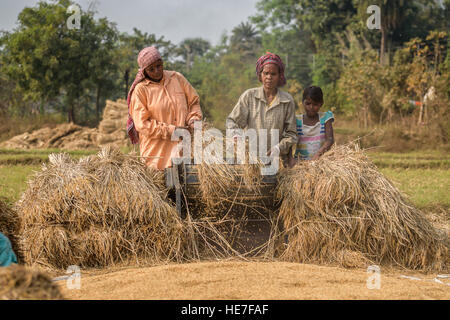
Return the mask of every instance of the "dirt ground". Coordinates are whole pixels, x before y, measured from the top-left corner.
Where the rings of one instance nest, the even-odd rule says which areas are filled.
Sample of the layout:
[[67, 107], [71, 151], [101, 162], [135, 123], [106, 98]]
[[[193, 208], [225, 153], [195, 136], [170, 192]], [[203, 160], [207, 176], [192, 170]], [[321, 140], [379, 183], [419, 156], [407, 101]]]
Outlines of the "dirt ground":
[[[227, 261], [225, 262], [208, 262], [166, 265], [146, 268], [130, 268], [119, 270], [88, 272], [81, 271], [81, 289], [67, 289], [66, 280], [58, 281], [65, 298], [70, 299], [106, 300], [111, 299], [133, 299], [165, 300], [178, 299], [183, 300], [224, 299], [237, 300], [241, 299], [256, 300], [261, 299], [280, 300], [327, 299], [433, 299], [450, 300], [450, 278], [438, 278], [441, 284], [434, 280], [438, 274], [413, 273], [409, 271], [393, 270], [380, 270], [380, 289], [368, 289], [367, 282], [370, 275], [366, 269], [352, 269], [304, 264], [277, 262], [255, 262]], [[421, 280], [408, 279], [403, 276], [420, 278]]]

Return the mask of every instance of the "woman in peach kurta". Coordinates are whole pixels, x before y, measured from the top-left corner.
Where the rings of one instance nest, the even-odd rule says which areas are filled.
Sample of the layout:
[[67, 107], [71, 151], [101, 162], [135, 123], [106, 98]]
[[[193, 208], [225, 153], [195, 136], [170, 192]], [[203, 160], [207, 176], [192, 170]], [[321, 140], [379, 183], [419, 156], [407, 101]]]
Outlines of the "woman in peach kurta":
[[163, 70], [163, 62], [157, 49], [152, 46], [141, 51], [138, 56], [139, 72], [130, 90], [129, 97], [129, 119], [127, 125], [127, 130], [133, 144], [139, 143], [141, 156], [145, 159], [146, 165], [161, 170], [172, 166], [171, 159], [172, 152], [176, 147], [179, 141], [171, 141], [172, 135], [176, 128], [193, 128], [195, 121], [200, 121], [202, 117], [198, 94], [186, 79], [179, 72]]

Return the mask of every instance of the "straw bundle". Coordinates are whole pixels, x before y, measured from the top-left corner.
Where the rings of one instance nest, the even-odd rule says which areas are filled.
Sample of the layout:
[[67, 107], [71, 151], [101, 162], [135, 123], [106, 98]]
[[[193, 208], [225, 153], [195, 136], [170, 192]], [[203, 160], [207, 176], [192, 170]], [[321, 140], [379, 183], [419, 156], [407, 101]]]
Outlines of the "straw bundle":
[[[204, 163], [198, 165], [198, 175], [200, 183], [199, 188], [201, 192], [202, 200], [206, 207], [206, 212], [215, 215], [223, 216], [235, 206], [247, 206], [250, 204], [245, 200], [254, 200], [262, 195], [261, 188], [261, 177], [258, 165], [249, 164], [245, 164], [241, 166], [236, 166], [224, 164], [222, 165], [212, 165]], [[259, 206], [251, 208], [256, 210]], [[263, 206], [259, 209], [265, 209]]]
[[[219, 235], [229, 243], [229, 247], [237, 251], [226, 251], [228, 255], [234, 255], [238, 252], [242, 254], [258, 254], [265, 250], [270, 231], [272, 227], [274, 190], [273, 185], [265, 184], [261, 172], [262, 163], [258, 162], [254, 164], [249, 163], [250, 155], [247, 149], [245, 155], [245, 163], [241, 165], [217, 164], [211, 164], [205, 161], [198, 165], [196, 169], [198, 174], [199, 183], [195, 193], [190, 191], [188, 185], [188, 195], [193, 216], [198, 219], [209, 219], [214, 225], [218, 232], [215, 236]], [[226, 149], [226, 139], [217, 141]]]
[[421, 212], [412, 206], [387, 178], [383, 176], [364, 154], [357, 145], [351, 144], [334, 148], [317, 161], [302, 162], [291, 170], [284, 170], [280, 176], [278, 195], [281, 200], [280, 217], [284, 222], [285, 232], [288, 236], [289, 242], [281, 257], [289, 261], [337, 263], [343, 265], [342, 252], [356, 252], [362, 254], [362, 259], [380, 264], [390, 264], [412, 269], [422, 269], [445, 270], [449, 265], [449, 241], [446, 234], [436, 229], [426, 220]]
[[128, 138], [126, 134], [126, 123], [128, 115], [128, 106], [125, 100], [120, 99], [114, 102], [107, 99], [105, 108], [103, 112], [103, 116], [98, 128], [98, 135], [96, 139], [97, 144], [100, 146], [114, 145], [115, 146], [124, 146], [128, 145]]
[[63, 297], [56, 285], [52, 283], [49, 277], [42, 272], [29, 269], [22, 266], [12, 266], [5, 268], [0, 268], [0, 300], [62, 300]]
[[29, 183], [28, 188], [16, 206], [22, 223], [21, 234], [21, 241], [26, 263], [35, 263], [58, 268], [66, 268], [70, 265], [78, 265], [82, 267], [98, 267], [135, 259], [138, 264], [140, 260], [155, 262], [163, 260], [180, 260], [188, 257], [192, 243], [192, 230], [182, 222], [173, 206], [164, 200], [167, 194], [162, 173], [148, 168], [136, 157], [124, 155], [118, 151], [106, 147], [96, 156], [85, 157], [74, 163], [67, 154], [54, 154], [49, 157], [50, 163], [42, 168]]

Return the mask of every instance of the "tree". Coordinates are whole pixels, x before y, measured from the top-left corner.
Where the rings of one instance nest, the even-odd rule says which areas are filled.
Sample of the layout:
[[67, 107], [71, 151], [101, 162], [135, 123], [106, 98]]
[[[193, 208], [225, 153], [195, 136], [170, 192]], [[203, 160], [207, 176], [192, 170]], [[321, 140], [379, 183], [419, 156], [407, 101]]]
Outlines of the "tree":
[[232, 34], [230, 38], [230, 45], [231, 49], [240, 52], [245, 56], [254, 56], [256, 52], [260, 51], [261, 44], [261, 40], [255, 27], [253, 27], [251, 23], [247, 22], [242, 22], [232, 30]]
[[118, 33], [115, 27], [108, 22], [106, 18], [101, 19], [92, 26], [92, 32], [90, 39], [91, 42], [89, 46], [92, 48], [92, 56], [89, 62], [88, 68], [90, 72], [90, 80], [92, 84], [92, 88], [95, 93], [95, 102], [96, 118], [98, 123], [100, 118], [102, 97], [106, 97], [115, 92], [116, 86], [116, 79], [118, 78], [119, 70], [119, 64], [115, 63], [115, 56], [117, 48]]
[[182, 41], [178, 46], [176, 51], [179, 56], [181, 56], [184, 62], [186, 71], [189, 72], [191, 68], [194, 61], [195, 57], [201, 57], [209, 50], [211, 46], [208, 41], [201, 38], [189, 38]]
[[81, 29], [68, 30], [66, 22], [68, 18], [67, 9], [73, 2], [66, 0], [59, 0], [52, 3], [41, 1], [34, 7], [24, 9], [19, 15], [18, 22], [19, 26], [12, 32], [5, 35], [2, 41], [5, 49], [4, 62], [8, 76], [17, 83], [18, 89], [24, 93], [25, 97], [41, 103], [41, 111], [43, 111], [45, 103], [63, 94], [68, 121], [76, 123], [76, 109], [80, 104], [79, 99], [94, 86], [98, 89], [97, 97], [101, 96], [101, 87], [108, 75], [107, 66], [112, 62], [110, 53], [114, 46], [116, 30], [104, 19], [97, 23], [94, 19], [92, 12], [81, 12]]
[[[18, 21], [19, 26], [11, 33], [5, 33], [2, 39], [4, 47], [3, 61], [5, 68], [5, 72], [9, 77], [13, 81], [17, 84], [17, 90], [24, 95], [25, 98], [33, 101], [39, 101], [43, 107], [44, 102], [58, 95], [62, 80], [58, 78], [61, 68], [62, 60], [65, 54], [69, 49], [70, 44], [64, 36], [63, 25], [67, 19], [66, 14], [66, 9], [61, 5], [55, 5], [41, 2], [34, 8], [26, 8], [19, 14]], [[65, 6], [69, 5], [69, 1], [65, 1]], [[41, 107], [41, 113], [45, 108]]]
[[[322, 83], [327, 85], [339, 78], [340, 72], [340, 57], [337, 48], [339, 44], [335, 35], [344, 32], [347, 26], [352, 22], [357, 11], [351, 0], [262, 0], [257, 3], [258, 14], [251, 18], [262, 32], [264, 46], [266, 46], [268, 38], [272, 38], [271, 42], [275, 43], [278, 39], [280, 43], [276, 49], [286, 57], [288, 53], [288, 75], [293, 74], [295, 79], [305, 86], [310, 85], [310, 81], [314, 77]], [[327, 75], [326, 79], [318, 79], [321, 68], [328, 71], [322, 74]], [[318, 63], [325, 63], [323, 66]], [[330, 71], [335, 72], [330, 75]]]
[[380, 31], [381, 35], [379, 49], [380, 47], [380, 61], [383, 65], [390, 64], [390, 53], [394, 45], [401, 46], [412, 38], [417, 37], [424, 37], [430, 31], [441, 23], [435, 20], [436, 16], [443, 15], [443, 9], [438, 7], [436, 1], [432, 0], [354, 0], [355, 6], [357, 6], [361, 17], [367, 16], [366, 11], [369, 5], [378, 5], [381, 10], [381, 20]]

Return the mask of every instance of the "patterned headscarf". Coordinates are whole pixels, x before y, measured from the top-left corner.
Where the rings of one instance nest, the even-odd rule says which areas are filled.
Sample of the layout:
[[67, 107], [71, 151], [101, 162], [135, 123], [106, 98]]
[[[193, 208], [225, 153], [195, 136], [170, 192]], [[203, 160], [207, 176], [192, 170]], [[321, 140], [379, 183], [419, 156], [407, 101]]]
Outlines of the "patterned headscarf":
[[280, 75], [280, 80], [278, 86], [281, 87], [285, 85], [286, 83], [285, 74], [284, 76], [285, 67], [281, 59], [278, 55], [268, 52], [267, 53], [259, 58], [256, 64], [256, 74], [259, 80], [260, 75], [263, 70], [264, 66], [268, 64], [275, 64], [279, 67]]
[[[137, 60], [139, 66], [139, 70], [131, 87], [129, 91], [127, 99], [128, 108], [130, 111], [130, 103], [132, 94], [137, 84], [145, 79], [144, 69], [160, 59], [162, 58], [159, 52], [154, 46], [145, 48], [139, 52]], [[134, 125], [134, 123], [129, 111], [127, 123], [127, 133], [130, 139], [132, 144], [137, 144], [139, 141], [139, 135]]]

